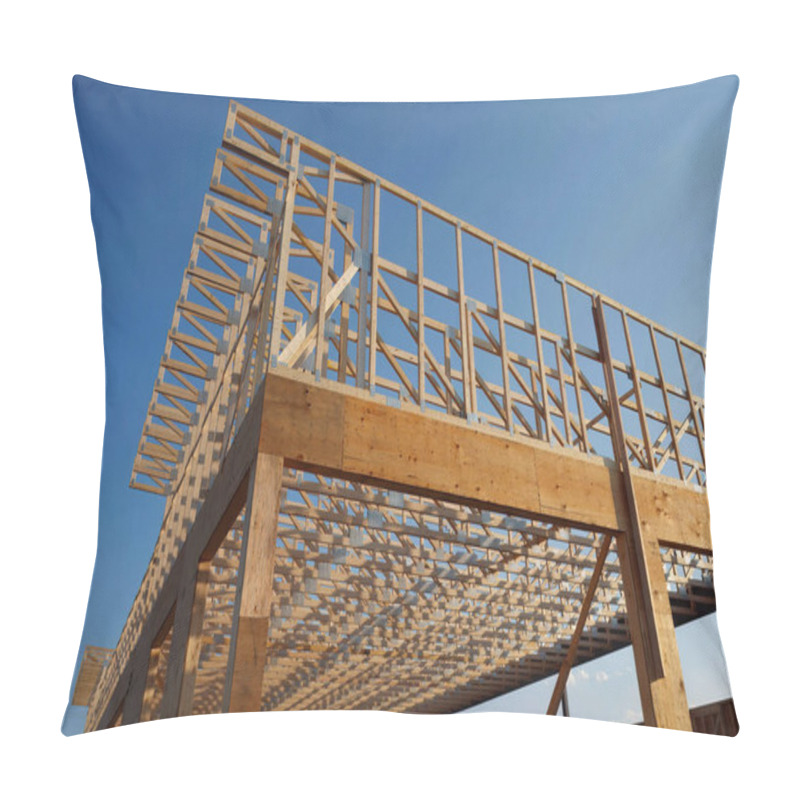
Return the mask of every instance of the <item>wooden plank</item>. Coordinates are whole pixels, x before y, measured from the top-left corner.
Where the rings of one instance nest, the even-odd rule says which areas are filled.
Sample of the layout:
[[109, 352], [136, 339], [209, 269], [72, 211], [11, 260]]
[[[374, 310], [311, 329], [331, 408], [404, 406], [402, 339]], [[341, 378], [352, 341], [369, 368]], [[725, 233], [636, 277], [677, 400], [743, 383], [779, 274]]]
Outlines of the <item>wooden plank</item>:
[[151, 651], [147, 670], [146, 683], [142, 703], [142, 708], [139, 721], [144, 722], [149, 721], [155, 718], [155, 707], [156, 679], [161, 655], [160, 648], [155, 648]]
[[[581, 438], [580, 447], [585, 452], [589, 452], [589, 446], [583, 407], [581, 388], [580, 373], [577, 362], [576, 349], [573, 335], [566, 281], [560, 280], [563, 310], [567, 333], [567, 337], [571, 366], [573, 374], [573, 385], [575, 393], [578, 413], [580, 438]], [[564, 407], [566, 412], [566, 404]]]
[[[325, 325], [319, 326], [319, 309], [316, 309], [309, 318], [298, 327], [294, 336], [285, 346], [278, 359], [278, 363], [293, 366], [304, 354], [315, 337], [317, 342], [317, 347], [320, 347], [321, 329]], [[347, 268], [332, 287], [325, 287], [325, 292], [320, 294], [321, 300], [320, 305], [323, 312], [323, 319], [334, 311], [338, 306], [342, 295], [359, 269], [354, 263], [350, 263]]]
[[696, 439], [701, 459], [704, 470], [706, 462], [703, 430], [695, 403], [687, 370], [681, 344], [677, 338], [673, 337], [675, 342], [680, 365], [691, 414], [694, 425]]
[[[618, 554], [623, 575], [623, 583], [645, 725], [691, 731], [691, 723], [664, 571], [658, 540], [659, 530], [641, 524], [635, 487], [628, 459], [603, 309], [603, 301], [597, 296], [593, 301], [593, 309], [606, 380], [609, 403], [609, 415], [616, 458], [623, 478], [624, 493], [629, 515], [629, 525], [618, 541]], [[667, 528], [668, 518], [662, 517], [662, 527]]]
[[183, 670], [177, 714], [181, 716], [191, 715], [198, 669], [198, 663], [200, 655], [203, 618], [205, 613], [211, 563], [208, 559], [198, 564], [195, 580], [189, 630], [185, 650]]
[[658, 645], [662, 664], [661, 674], [655, 673], [646, 656], [646, 646], [643, 637], [643, 610], [634, 588], [636, 584], [634, 558], [627, 535], [618, 539], [618, 555], [622, 571], [624, 592], [628, 612], [629, 628], [633, 645], [635, 663], [645, 725], [653, 727], [664, 727], [688, 731], [692, 730], [671, 610], [667, 593], [666, 581], [657, 540], [648, 537], [645, 546], [645, 556], [650, 578], [651, 603], [654, 609], [655, 626], [651, 635]]
[[111, 649], [93, 646], [87, 646], [84, 651], [71, 702], [72, 705], [81, 706], [87, 706], [95, 686], [99, 678], [106, 661], [110, 659], [113, 652]]
[[555, 685], [547, 711], [547, 715], [555, 715], [562, 700], [564, 701], [564, 715], [568, 717], [568, 709], [566, 699], [566, 685], [584, 628], [604, 566], [611, 543], [611, 536], [606, 535], [597, 556], [595, 567], [587, 588], [575, 628]]
[[705, 489], [688, 485], [683, 486], [678, 480], [658, 476], [644, 470], [635, 470], [632, 474], [634, 491], [636, 495], [640, 524], [649, 535], [657, 537], [661, 545], [698, 553], [711, 554], [712, 550], [708, 497]]
[[[419, 493], [450, 498], [467, 504], [481, 502], [513, 512], [593, 530], [616, 531], [627, 529], [629, 522], [621, 475], [610, 461], [570, 449], [547, 446], [535, 440], [512, 438], [502, 433], [476, 429], [458, 419], [388, 406], [355, 389], [314, 383], [313, 377], [279, 368], [268, 377], [264, 397], [264, 419], [259, 446], [262, 451], [284, 456], [292, 465], [313, 467], [327, 473], [398, 486]], [[641, 518], [661, 539], [677, 547], [704, 552], [709, 549], [707, 502], [704, 490], [637, 470], [632, 477], [638, 494], [642, 496]]]
[[369, 249], [369, 242], [370, 232], [369, 225], [371, 185], [365, 182], [362, 186], [362, 197], [360, 243], [362, 258], [360, 265], [358, 296], [358, 315], [356, 365], [356, 386], [363, 389], [365, 385], [366, 355], [367, 296], [368, 280], [369, 276], [363, 260]]
[[542, 398], [542, 406], [544, 411], [545, 441], [550, 442], [552, 438], [551, 434], [552, 426], [548, 396], [542, 339], [535, 285], [535, 274], [533, 260], [528, 260], [528, 278], [531, 301], [532, 316], [536, 346], [536, 354], [539, 380]]
[[475, 390], [472, 368], [473, 351], [470, 333], [470, 313], [467, 307], [463, 270], [463, 257], [461, 227], [459, 223], [455, 228], [456, 257], [458, 288], [460, 348], [463, 396], [466, 416], [469, 417], [476, 413]]
[[[347, 370], [349, 361], [348, 350], [348, 345], [350, 337], [350, 305], [347, 301], [343, 301], [341, 310], [340, 321], [335, 327], [339, 338], [337, 357], [338, 362], [337, 379], [338, 383], [346, 383], [347, 379]], [[345, 244], [344, 253], [344, 264], [352, 263], [354, 255], [354, 251], [349, 244]], [[346, 226], [348, 231], [352, 234], [354, 226], [352, 222], [348, 222]]]
[[640, 376], [637, 368], [627, 317], [623, 312], [621, 316], [626, 344], [629, 356], [631, 378], [636, 400], [636, 408], [639, 418], [647, 461], [648, 468], [655, 471], [655, 460], [648, 426], [645, 406], [641, 388]]
[[331, 157], [329, 164], [329, 171], [324, 211], [324, 228], [322, 260], [320, 283], [320, 309], [317, 328], [314, 370], [317, 377], [327, 377], [327, 346], [326, 329], [327, 312], [326, 305], [331, 276], [330, 276], [332, 257], [331, 243], [334, 208], [334, 195], [336, 168], [335, 157]]
[[291, 166], [288, 180], [286, 197], [283, 201], [282, 228], [283, 234], [280, 239], [280, 248], [277, 263], [277, 280], [271, 325], [271, 330], [269, 350], [269, 359], [270, 363], [277, 357], [280, 351], [285, 296], [289, 267], [289, 251], [291, 243], [291, 236], [287, 234], [291, 230], [297, 186], [297, 176], [299, 163], [300, 149], [299, 141], [295, 139], [292, 144], [291, 155]]
[[425, 408], [426, 383], [425, 362], [426, 358], [425, 331], [423, 254], [423, 215], [421, 202], [418, 202], [416, 208], [416, 284], [417, 306], [417, 383], [420, 408]]
[[500, 351], [501, 367], [503, 382], [503, 405], [506, 428], [513, 433], [514, 427], [511, 403], [509, 381], [509, 366], [503, 309], [502, 290], [499, 263], [499, 254], [497, 240], [492, 242], [493, 266], [493, 272], [494, 276]]
[[378, 292], [379, 262], [380, 204], [380, 193], [381, 185], [379, 180], [374, 183], [372, 226], [371, 284], [370, 305], [369, 365], [369, 391], [374, 394], [376, 388], [377, 370], [376, 360], [377, 352]]
[[236, 602], [233, 614], [233, 624], [223, 706], [223, 711], [258, 711], [261, 706], [261, 690], [266, 660], [266, 649], [272, 591], [281, 485], [283, 474], [283, 458], [260, 453], [252, 466], [249, 481], [247, 519], [243, 535]]
[[145, 687], [142, 697], [139, 721], [147, 721], [161, 718], [161, 702], [163, 698], [163, 688], [157, 685], [158, 672], [166, 666], [169, 653], [164, 651], [169, 649], [164, 642], [171, 636], [175, 618], [175, 610], [173, 606], [152, 642], [148, 662]]
[[678, 443], [678, 437], [669, 402], [668, 392], [666, 386], [660, 357], [657, 344], [655, 328], [651, 322], [648, 327], [658, 374], [658, 380], [662, 394], [674, 456], [679, 476], [683, 480], [685, 476], [681, 455]]

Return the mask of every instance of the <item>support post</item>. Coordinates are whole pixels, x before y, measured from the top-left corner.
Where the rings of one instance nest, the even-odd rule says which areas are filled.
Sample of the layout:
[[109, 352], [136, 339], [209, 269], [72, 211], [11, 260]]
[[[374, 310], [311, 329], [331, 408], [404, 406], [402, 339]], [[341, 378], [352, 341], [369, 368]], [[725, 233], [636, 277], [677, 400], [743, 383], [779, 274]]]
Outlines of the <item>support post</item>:
[[184, 658], [184, 666], [177, 712], [179, 717], [191, 715], [200, 655], [202, 643], [201, 639], [211, 564], [210, 560], [199, 562], [195, 579], [194, 592], [189, 629]]
[[160, 657], [160, 647], [155, 647], [151, 650], [146, 677], [146, 683], [141, 706], [139, 721], [143, 722], [152, 720], [155, 711], [156, 681]]
[[[121, 725], [135, 724], [141, 721], [145, 694], [149, 675], [150, 657], [149, 651], [146, 663], [138, 663], [131, 672], [121, 705], [121, 709], [114, 715], [114, 719], [119, 715]], [[107, 727], [111, 727], [113, 723], [109, 723]]]
[[269, 621], [283, 465], [283, 457], [259, 453], [251, 466], [248, 490], [246, 521], [241, 552], [236, 601], [234, 609], [231, 642], [222, 708], [223, 712], [254, 711], [260, 710], [262, 681], [266, 660], [266, 649]]
[[142, 661], [147, 658], [147, 665], [142, 664], [132, 671], [128, 689], [123, 704], [122, 723], [123, 725], [163, 718], [162, 710], [163, 692], [159, 699], [156, 683], [158, 671], [162, 657], [163, 644], [174, 625], [174, 607], [167, 615], [151, 644], [149, 651], [142, 651], [139, 657]]
[[[167, 666], [165, 687], [161, 707], [161, 718], [170, 718], [180, 715], [180, 700], [184, 693], [188, 653], [190, 647], [192, 626], [196, 623], [194, 612], [194, 602], [196, 595], [196, 584], [199, 579], [199, 567], [192, 564], [193, 559], [184, 563], [180, 573], [179, 587], [173, 613], [174, 619], [172, 640]], [[202, 626], [202, 609], [200, 615], [200, 623]], [[194, 676], [192, 674], [192, 691]]]
[[616, 459], [622, 475], [629, 520], [628, 529], [617, 538], [617, 548], [623, 580], [623, 586], [645, 725], [691, 731], [692, 727], [686, 696], [664, 570], [661, 558], [657, 532], [641, 525], [627, 450], [601, 297], [594, 296], [593, 309], [599, 348], [602, 357], [608, 396], [607, 409]]

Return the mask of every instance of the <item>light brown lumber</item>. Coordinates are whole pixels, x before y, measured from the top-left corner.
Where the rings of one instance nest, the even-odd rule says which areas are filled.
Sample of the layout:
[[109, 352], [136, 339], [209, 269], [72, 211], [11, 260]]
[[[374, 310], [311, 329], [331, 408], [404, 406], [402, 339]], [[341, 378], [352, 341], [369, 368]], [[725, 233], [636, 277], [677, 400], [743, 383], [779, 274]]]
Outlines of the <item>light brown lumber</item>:
[[194, 589], [189, 631], [186, 646], [178, 709], [178, 716], [186, 716], [191, 714], [199, 663], [201, 647], [201, 640], [208, 590], [211, 561], [205, 560], [198, 564], [194, 585]]
[[[260, 450], [284, 457], [289, 465], [419, 494], [591, 530], [616, 532], [628, 529], [629, 521], [621, 473], [610, 461], [566, 448], [551, 447], [535, 440], [476, 428], [458, 419], [440, 414], [427, 414], [408, 406], [401, 409], [388, 406], [353, 388], [314, 382], [313, 377], [278, 367], [267, 376]], [[659, 539], [683, 549], [710, 551], [706, 492], [638, 469], [632, 473], [633, 486], [641, 499], [640, 519]]]
[[259, 452], [251, 470], [248, 493], [247, 520], [243, 538], [236, 605], [234, 610], [228, 671], [222, 711], [258, 711], [261, 705], [261, 691], [266, 661], [266, 651], [276, 547], [276, 539], [283, 472], [283, 458]]
[[623, 481], [624, 498], [628, 507], [629, 524], [618, 540], [618, 552], [623, 578], [623, 584], [645, 725], [691, 731], [691, 724], [664, 570], [656, 528], [641, 524], [636, 495], [625, 443], [603, 309], [603, 301], [597, 296], [592, 302], [598, 339], [603, 358], [609, 397], [609, 415], [615, 452]]
[[555, 715], [563, 697], [565, 701], [565, 715], [567, 717], [565, 693], [567, 681], [569, 676], [583, 631], [603, 569], [604, 564], [611, 544], [611, 537], [606, 535], [597, 556], [594, 571], [590, 580], [568, 650], [561, 667], [547, 711], [547, 715]]

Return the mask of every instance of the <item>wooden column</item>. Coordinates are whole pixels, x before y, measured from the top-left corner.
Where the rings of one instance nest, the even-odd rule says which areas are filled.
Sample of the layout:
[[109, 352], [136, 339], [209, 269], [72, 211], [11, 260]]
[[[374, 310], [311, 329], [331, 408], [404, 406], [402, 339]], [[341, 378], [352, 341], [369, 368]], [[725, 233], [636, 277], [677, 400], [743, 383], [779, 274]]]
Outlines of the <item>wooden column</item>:
[[[645, 725], [691, 731], [692, 729], [671, 609], [667, 592], [667, 584], [657, 539], [644, 533], [644, 555], [647, 566], [650, 602], [653, 615], [643, 613], [639, 585], [645, 582], [633, 573], [635, 561], [629, 535], [618, 537], [618, 553], [623, 580], [623, 590], [628, 610], [628, 618]], [[648, 656], [645, 635], [657, 646], [659, 662], [654, 664]]]
[[247, 516], [242, 544], [236, 602], [234, 610], [231, 643], [222, 712], [253, 711], [260, 710], [262, 681], [266, 660], [266, 649], [269, 621], [283, 465], [283, 457], [259, 453], [250, 470], [247, 505]]
[[191, 715], [196, 680], [202, 643], [201, 639], [211, 563], [210, 559], [199, 563], [194, 584], [194, 592], [188, 636], [185, 648], [183, 672], [177, 711], [178, 716], [186, 716]]
[[[189, 559], [182, 564], [179, 576], [179, 587], [175, 604], [173, 634], [170, 649], [160, 718], [165, 719], [179, 715], [179, 700], [183, 693], [188, 643], [190, 639], [190, 630], [194, 620], [193, 613], [194, 609], [193, 602], [196, 592], [195, 588], [198, 572], [195, 559]], [[202, 611], [200, 620], [202, 625]]]
[[[141, 719], [144, 700], [149, 675], [150, 659], [150, 651], [144, 652], [144, 660], [140, 659], [134, 665], [128, 676], [128, 685], [121, 703], [121, 713], [120, 724], [125, 725], [139, 723]], [[99, 729], [112, 726], [117, 715], [115, 714], [106, 726], [99, 725]]]
[[608, 394], [607, 410], [617, 464], [621, 473], [629, 520], [627, 530], [617, 537], [617, 548], [623, 580], [623, 586], [645, 725], [691, 731], [691, 723], [669, 599], [657, 532], [652, 525], [642, 524], [638, 510], [633, 478], [627, 454], [627, 448], [603, 308], [602, 299], [594, 297], [593, 307], [599, 347], [602, 356]]
[[139, 717], [139, 721], [143, 722], [152, 720], [156, 710], [155, 706], [156, 692], [156, 680], [161, 653], [160, 647], [154, 647], [151, 651], [146, 677], [146, 683], [141, 705], [141, 709]]

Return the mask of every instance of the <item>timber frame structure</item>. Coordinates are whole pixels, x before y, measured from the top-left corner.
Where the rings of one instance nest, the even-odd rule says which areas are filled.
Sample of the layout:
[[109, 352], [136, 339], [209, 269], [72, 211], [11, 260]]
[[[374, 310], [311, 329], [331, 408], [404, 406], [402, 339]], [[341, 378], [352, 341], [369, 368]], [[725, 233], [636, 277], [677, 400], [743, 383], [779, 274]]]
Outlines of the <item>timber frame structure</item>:
[[556, 713], [572, 666], [632, 643], [645, 725], [691, 730], [674, 625], [715, 610], [703, 432], [703, 349], [549, 266], [236, 102], [232, 102], [136, 456], [131, 486], [166, 496], [165, 517], [155, 549], [115, 651], [93, 651], [80, 694], [89, 706], [86, 730], [192, 713], [307, 708], [364, 708], [433, 713], [461, 710], [549, 675], [559, 675], [548, 713]]

